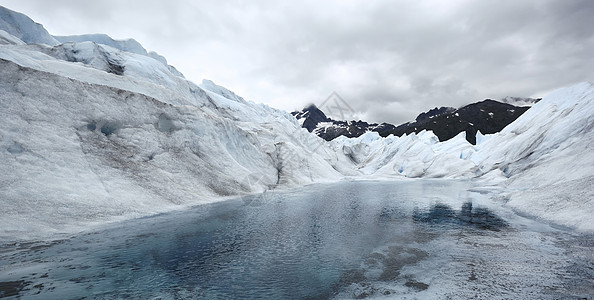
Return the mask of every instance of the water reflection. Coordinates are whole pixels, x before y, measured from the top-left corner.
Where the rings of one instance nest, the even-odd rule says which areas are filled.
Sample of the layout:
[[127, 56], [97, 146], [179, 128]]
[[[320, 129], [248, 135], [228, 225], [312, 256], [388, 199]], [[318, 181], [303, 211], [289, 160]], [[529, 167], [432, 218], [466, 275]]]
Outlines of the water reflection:
[[427, 210], [415, 209], [412, 217], [414, 222], [444, 225], [458, 225], [471, 226], [479, 229], [495, 231], [499, 231], [504, 228], [508, 227], [508, 223], [486, 208], [480, 207], [473, 207], [472, 202], [467, 202], [462, 205], [461, 209], [457, 212], [448, 205], [447, 204], [439, 203], [432, 206]]
[[[371, 281], [393, 282], [400, 280], [405, 288], [415, 291], [428, 290], [429, 282], [401, 272], [428, 259], [428, 252], [419, 248], [442, 235], [445, 231], [437, 230], [434, 225], [476, 228], [497, 231], [509, 225], [491, 211], [467, 201], [458, 211], [445, 204], [428, 205], [433, 196], [458, 197], [454, 186], [424, 182], [400, 184], [367, 182], [338, 184], [291, 193], [268, 193], [200, 207], [191, 211], [126, 222], [113, 228], [76, 238], [36, 251], [31, 247], [12, 256], [0, 256], [0, 270], [14, 268], [8, 264], [28, 266], [31, 274], [13, 272], [11, 276], [0, 276], [0, 293], [30, 296], [37, 292], [46, 298], [65, 299], [89, 295], [108, 298], [127, 296], [133, 298], [229, 298], [233, 299], [258, 298], [280, 299], [327, 298], [349, 285], [363, 285]], [[394, 291], [373, 292], [366, 290], [356, 295], [388, 294]], [[412, 209], [417, 205], [427, 205], [427, 209]]]

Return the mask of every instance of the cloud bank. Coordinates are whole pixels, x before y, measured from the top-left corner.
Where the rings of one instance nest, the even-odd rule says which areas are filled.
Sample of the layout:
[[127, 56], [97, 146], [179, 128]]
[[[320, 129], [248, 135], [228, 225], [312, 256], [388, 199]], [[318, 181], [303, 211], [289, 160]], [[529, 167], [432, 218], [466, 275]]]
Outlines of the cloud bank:
[[475, 1], [316, 1], [310, 0], [294, 2], [265, 0], [261, 1], [119, 1], [111, 0], [86, 2], [62, 0], [50, 1], [2, 0], [0, 5], [23, 13], [43, 24], [50, 33], [60, 35], [91, 33], [106, 33], [115, 38], [135, 38], [149, 50], [157, 51], [193, 81], [208, 78], [235, 91], [248, 99], [290, 111], [311, 103], [321, 103], [334, 91], [341, 95], [355, 111], [355, 116], [369, 121], [399, 123], [413, 119], [420, 112], [436, 106], [458, 106], [488, 98], [501, 98], [505, 96], [543, 96], [547, 91], [581, 81], [594, 81], [594, 17], [594, 2], [587, 0], [563, 1], [546, 0], [500, 1], [489, 0]]

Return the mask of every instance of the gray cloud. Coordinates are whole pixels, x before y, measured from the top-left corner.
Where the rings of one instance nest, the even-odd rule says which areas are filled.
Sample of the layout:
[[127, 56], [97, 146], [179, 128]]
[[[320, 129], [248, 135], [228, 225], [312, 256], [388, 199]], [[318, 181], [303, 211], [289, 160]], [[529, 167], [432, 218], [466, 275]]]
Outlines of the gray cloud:
[[250, 99], [288, 110], [297, 109], [310, 102], [320, 103], [333, 91], [338, 92], [360, 115], [370, 121], [399, 123], [413, 119], [421, 111], [437, 106], [458, 106], [487, 98], [500, 98], [506, 96], [543, 96], [544, 92], [580, 81], [594, 81], [594, 62], [591, 58], [594, 48], [594, 2], [587, 0], [561, 1], [550, 0], [414, 1], [274, 1], [119, 1], [113, 0], [85, 2], [76, 1], [2, 0], [0, 4], [28, 15], [55, 34], [106, 33], [118, 38], [134, 37], [147, 48], [161, 53], [189, 78], [195, 81], [208, 77]]

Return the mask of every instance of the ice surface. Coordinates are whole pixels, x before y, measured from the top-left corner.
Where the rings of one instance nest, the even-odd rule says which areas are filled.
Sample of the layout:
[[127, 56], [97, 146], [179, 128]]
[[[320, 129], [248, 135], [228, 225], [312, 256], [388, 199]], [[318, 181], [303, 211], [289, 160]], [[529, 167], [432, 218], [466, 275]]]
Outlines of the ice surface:
[[61, 43], [67, 43], [72, 42], [76, 43], [91, 42], [98, 44], [104, 45], [123, 51], [150, 57], [164, 65], [169, 71], [175, 75], [184, 78], [183, 74], [173, 67], [168, 65], [166, 58], [153, 51], [147, 51], [140, 43], [133, 39], [120, 40], [116, 40], [105, 34], [88, 34], [84, 35], [62, 36], [54, 36], [55, 39]]
[[478, 146], [477, 152], [470, 158], [479, 166], [479, 175], [493, 171], [502, 172], [508, 177], [507, 188], [511, 194], [508, 204], [521, 210], [566, 225], [589, 231], [594, 230], [594, 187], [594, 153], [591, 148], [594, 143], [594, 86], [586, 82], [555, 91], [545, 97], [514, 122]]
[[4, 45], [8, 44], [15, 45], [22, 45], [25, 43], [24, 42], [14, 36], [3, 30], [0, 30], [0, 45]]
[[26, 43], [32, 43], [52, 45], [56, 45], [60, 43], [48, 33], [42, 25], [35, 22], [25, 15], [8, 9], [4, 7], [0, 6], [0, 29], [12, 35]]
[[101, 44], [109, 46], [123, 51], [144, 55], [148, 55], [146, 49], [139, 43], [134, 39], [120, 40], [115, 40], [109, 36], [105, 34], [88, 34], [84, 35], [62, 36], [55, 36], [53, 37], [61, 43], [76, 42], [74, 43], [89, 42], [93, 42], [97, 44]]

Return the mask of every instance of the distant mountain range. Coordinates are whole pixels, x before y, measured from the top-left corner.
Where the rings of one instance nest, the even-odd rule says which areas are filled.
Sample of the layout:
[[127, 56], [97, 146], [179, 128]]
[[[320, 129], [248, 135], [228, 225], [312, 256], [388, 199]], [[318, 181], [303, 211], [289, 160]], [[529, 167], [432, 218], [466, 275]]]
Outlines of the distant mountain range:
[[[449, 140], [461, 132], [465, 131], [467, 140], [472, 144], [476, 144], [476, 134], [479, 130], [483, 134], [490, 134], [498, 132], [515, 120], [540, 99], [510, 97], [506, 97], [503, 101], [508, 103], [501, 102], [489, 99], [467, 105], [457, 109], [453, 107], [445, 107], [435, 108], [418, 115], [415, 121], [402, 124], [397, 126], [387, 123], [369, 123], [362, 121], [349, 121], [333, 120], [329, 118], [318, 108], [314, 105], [309, 105], [301, 111], [291, 112], [306, 129], [329, 141], [341, 136], [351, 137], [358, 137], [369, 131], [378, 132], [383, 138], [390, 135], [401, 136], [405, 134], [418, 133], [424, 130], [432, 130], [440, 141]], [[523, 106], [516, 106], [509, 103], [520, 104]]]

